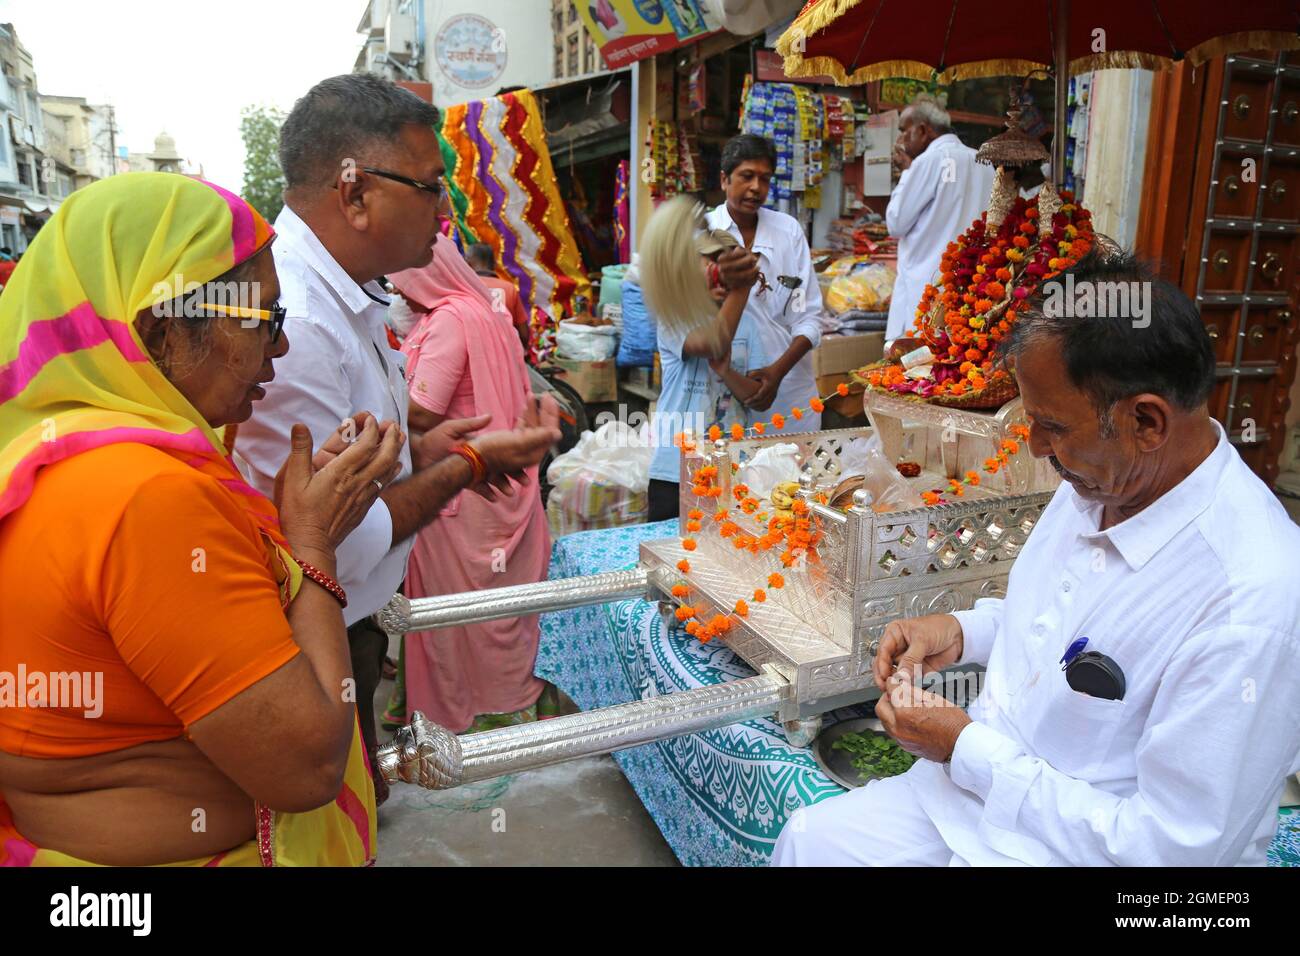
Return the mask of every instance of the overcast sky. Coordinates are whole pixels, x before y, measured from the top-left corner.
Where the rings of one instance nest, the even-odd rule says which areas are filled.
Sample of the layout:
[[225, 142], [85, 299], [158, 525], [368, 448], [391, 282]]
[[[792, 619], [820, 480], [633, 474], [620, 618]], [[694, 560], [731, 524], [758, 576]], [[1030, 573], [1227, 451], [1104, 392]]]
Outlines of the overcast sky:
[[32, 57], [41, 93], [85, 97], [92, 102], [111, 102], [116, 108], [119, 131], [117, 142], [136, 152], [152, 152], [154, 137], [165, 128], [175, 139], [180, 153], [211, 180], [238, 192], [242, 184], [243, 149], [239, 134], [239, 113], [246, 104], [273, 104], [285, 110], [317, 80], [351, 70], [363, 38], [354, 31], [367, 5], [363, 0], [139, 0], [0, 0], [0, 22], [10, 22]]

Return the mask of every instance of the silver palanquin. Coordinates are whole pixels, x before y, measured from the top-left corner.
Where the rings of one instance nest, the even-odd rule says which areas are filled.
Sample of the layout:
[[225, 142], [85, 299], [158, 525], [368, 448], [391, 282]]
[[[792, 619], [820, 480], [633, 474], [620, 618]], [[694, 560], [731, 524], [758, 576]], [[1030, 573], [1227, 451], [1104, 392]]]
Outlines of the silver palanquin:
[[[1025, 419], [1018, 399], [993, 414], [950, 409], [872, 394], [865, 400], [871, 428], [697, 443], [682, 459], [680, 532], [694, 509], [704, 514], [694, 552], [685, 551], [680, 537], [644, 542], [637, 569], [480, 592], [410, 600], [399, 595], [376, 617], [387, 632], [397, 634], [638, 597], [659, 601], [668, 622], [677, 603], [690, 602], [700, 616], [731, 615], [732, 627], [721, 639], [759, 673], [753, 678], [458, 738], [417, 714], [379, 754], [383, 776], [436, 789], [706, 730], [762, 715], [781, 719], [791, 744], [804, 747], [817, 732], [821, 713], [875, 696], [872, 665], [884, 627], [894, 619], [967, 609], [979, 598], [1002, 596], [1011, 566], [1059, 482], [1053, 470], [1023, 449], [993, 476], [981, 466]], [[786, 441], [797, 446], [801, 470], [799, 493], [821, 533], [815, 560], [802, 559], [787, 568], [777, 548], [755, 553], [722, 536], [714, 512], [728, 505], [742, 535], [761, 535], [766, 526], [733, 506], [732, 475], [762, 449]], [[845, 512], [815, 501], [842, 481], [841, 460], [853, 438], [880, 437], [888, 461], [913, 460], [923, 472], [910, 482], [916, 491], [945, 489], [949, 479], [974, 470], [982, 480], [937, 505], [877, 513], [860, 491]], [[716, 465], [721, 498], [695, 498], [689, 476], [704, 466]], [[674, 585], [685, 584], [691, 593], [682, 602], [669, 596]], [[748, 617], [731, 614], [738, 599], [748, 601]], [[781, 589], [766, 586], [774, 571], [786, 581]], [[768, 601], [752, 601], [756, 588], [766, 589]], [[689, 561], [689, 574], [677, 570], [683, 558]]]

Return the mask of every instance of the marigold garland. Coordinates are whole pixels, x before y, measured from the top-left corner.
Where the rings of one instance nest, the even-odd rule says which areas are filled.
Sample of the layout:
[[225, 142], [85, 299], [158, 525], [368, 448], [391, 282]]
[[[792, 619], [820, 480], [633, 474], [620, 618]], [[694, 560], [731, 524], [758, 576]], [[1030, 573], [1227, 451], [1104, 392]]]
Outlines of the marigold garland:
[[1010, 379], [1008, 371], [995, 367], [995, 351], [1017, 321], [1017, 307], [1031, 296], [1041, 283], [1071, 267], [1090, 250], [1095, 241], [1090, 212], [1073, 202], [1073, 193], [1062, 191], [1060, 208], [1047, 225], [1039, 221], [1038, 199], [1017, 198], [999, 228], [990, 235], [985, 214], [948, 246], [940, 261], [940, 285], [928, 284], [916, 309], [912, 337], [929, 348], [935, 357], [928, 377], [908, 377], [900, 363], [861, 370], [870, 388], [924, 398], [963, 397]]
[[[759, 510], [760, 502], [745, 484], [739, 482], [731, 489], [740, 510], [768, 528], [762, 536], [747, 535], [731, 517], [729, 509], [719, 506], [712, 516], [721, 538], [730, 539], [737, 550], [747, 550], [756, 555], [784, 544], [779, 559], [784, 568], [794, 568], [801, 560], [818, 561], [816, 546], [822, 535], [819, 518], [815, 531], [808, 504], [802, 499], [793, 500], [789, 512], [794, 518], [779, 513], [769, 518], [768, 512]], [[696, 621], [698, 610], [693, 606], [684, 604], [675, 611], [677, 620], [686, 622], [686, 632], [705, 643], [730, 629], [733, 623], [726, 615], [715, 615], [707, 624]], [[947, 488], [921, 492], [922, 501], [928, 506], [945, 503], [944, 491], [961, 498], [967, 485], [978, 486], [982, 478], [976, 471], [968, 471], [961, 479], [949, 479]], [[716, 465], [705, 465], [691, 475], [692, 491], [697, 497], [718, 499], [722, 494]], [[984, 461], [984, 471], [995, 475], [1020, 448], [1019, 441], [1008, 439], [1001, 442], [995, 456]], [[754, 423], [747, 431], [737, 424], [730, 429], [733, 439], [762, 436], [768, 425], [779, 430], [785, 426], [784, 416], [774, 413], [769, 423]], [[700, 533], [705, 512], [697, 508], [688, 510], [685, 527], [688, 533]], [[683, 433], [676, 436], [674, 443], [685, 452], [693, 451], [696, 445]], [[783, 588], [786, 582], [780, 573], [774, 572], [767, 578], [767, 587], [775, 590]], [[671, 589], [672, 596], [684, 600], [689, 597], [689, 586], [680, 582]], [[1018, 439], [1028, 441], [1029, 428], [1014, 424], [1008, 431]], [[683, 537], [680, 544], [688, 553], [697, 550], [698, 542], [692, 537]], [[749, 606], [741, 599], [731, 613], [739, 617], [748, 617]], [[752, 600], [756, 603], [765, 603], [768, 594], [762, 589], [754, 589]], [[808, 404], [816, 413], [822, 410], [828, 397], [824, 399], [811, 399]], [[721, 429], [715, 425], [709, 428], [709, 437], [716, 441], [721, 437]], [[689, 574], [690, 563], [683, 558], [676, 566], [681, 573]], [[829, 504], [829, 496], [819, 491], [813, 499], [823, 505]], [[840, 396], [849, 394], [849, 387], [842, 383], [835, 389]], [[791, 415], [797, 419], [802, 417], [802, 409], [792, 408]]]

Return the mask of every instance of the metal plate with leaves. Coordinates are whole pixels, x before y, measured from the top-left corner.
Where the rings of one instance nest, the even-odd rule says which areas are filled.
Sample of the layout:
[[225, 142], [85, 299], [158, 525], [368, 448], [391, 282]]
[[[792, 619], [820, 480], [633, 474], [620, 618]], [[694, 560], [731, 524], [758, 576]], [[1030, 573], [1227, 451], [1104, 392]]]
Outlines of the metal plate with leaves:
[[812, 754], [819, 767], [835, 782], [848, 789], [858, 788], [879, 776], [875, 774], [862, 775], [852, 764], [853, 754], [846, 750], [834, 749], [834, 743], [848, 734], [875, 734], [889, 739], [879, 719], [873, 717], [848, 720], [833, 725], [823, 730], [812, 744]]

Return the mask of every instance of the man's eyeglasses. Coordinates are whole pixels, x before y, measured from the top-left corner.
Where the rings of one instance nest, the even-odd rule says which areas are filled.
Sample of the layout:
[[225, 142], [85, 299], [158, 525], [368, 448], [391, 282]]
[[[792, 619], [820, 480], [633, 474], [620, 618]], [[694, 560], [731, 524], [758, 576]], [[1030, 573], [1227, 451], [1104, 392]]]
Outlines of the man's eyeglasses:
[[270, 323], [270, 340], [272, 344], [278, 343], [287, 315], [287, 310], [277, 302], [268, 309], [258, 309], [245, 307], [229, 306], [213, 303], [202, 303], [200, 307], [222, 316], [241, 319], [262, 321]]
[[436, 199], [440, 199], [446, 191], [445, 185], [440, 182], [428, 183], [390, 171], [378, 168], [361, 165], [360, 169], [365, 172], [401, 183], [429, 193]]

